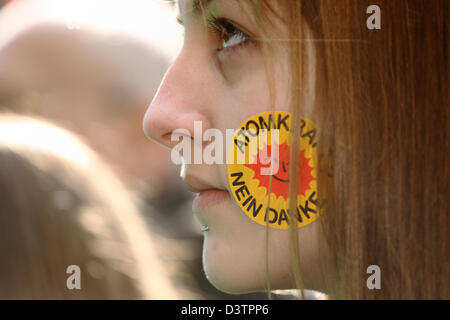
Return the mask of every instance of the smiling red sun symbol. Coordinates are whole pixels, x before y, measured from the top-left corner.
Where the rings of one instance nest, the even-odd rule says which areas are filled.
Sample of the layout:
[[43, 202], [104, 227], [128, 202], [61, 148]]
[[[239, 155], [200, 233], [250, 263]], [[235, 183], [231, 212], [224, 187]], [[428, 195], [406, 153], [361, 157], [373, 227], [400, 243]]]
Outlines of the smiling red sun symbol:
[[[277, 197], [281, 196], [286, 200], [288, 199], [289, 189], [289, 146], [285, 143], [279, 145], [279, 153], [277, 158], [275, 158], [274, 170], [276, 170], [278, 163], [278, 172], [273, 175], [271, 193], [275, 194]], [[267, 171], [270, 167], [270, 160], [272, 149], [273, 148], [264, 146], [258, 153], [258, 157], [255, 156], [254, 164], [245, 164], [245, 166], [251, 169], [254, 173], [253, 179], [257, 179], [259, 181], [259, 185], [265, 187], [268, 191], [270, 175], [262, 175], [262, 170], [260, 169], [266, 168]], [[310, 158], [306, 158], [304, 150], [300, 150], [300, 157], [299, 184], [297, 194], [306, 196], [305, 194], [308, 189], [310, 189], [310, 183], [315, 179], [311, 173], [313, 169], [309, 164]], [[275, 143], [274, 148], [278, 147]]]

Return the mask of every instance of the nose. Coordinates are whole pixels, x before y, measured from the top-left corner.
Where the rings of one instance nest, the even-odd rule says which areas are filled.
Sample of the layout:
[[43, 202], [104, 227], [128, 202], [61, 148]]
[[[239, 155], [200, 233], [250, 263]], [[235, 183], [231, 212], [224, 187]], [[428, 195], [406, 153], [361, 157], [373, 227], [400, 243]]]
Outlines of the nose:
[[210, 128], [210, 122], [205, 114], [206, 110], [204, 107], [206, 103], [204, 94], [206, 82], [201, 78], [202, 74], [194, 69], [183, 56], [179, 56], [166, 73], [159, 88], [144, 117], [143, 125], [143, 129], [147, 137], [164, 146], [172, 149], [179, 141], [171, 141], [172, 134], [176, 129], [181, 129], [192, 137], [194, 137], [194, 123], [200, 120], [202, 130], [201, 135], [205, 131]]

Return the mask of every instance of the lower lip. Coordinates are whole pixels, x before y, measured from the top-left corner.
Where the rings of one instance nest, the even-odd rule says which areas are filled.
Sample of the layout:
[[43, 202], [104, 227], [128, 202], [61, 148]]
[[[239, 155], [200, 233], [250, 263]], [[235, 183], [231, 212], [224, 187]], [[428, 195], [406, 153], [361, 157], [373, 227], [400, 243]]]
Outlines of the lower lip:
[[216, 189], [210, 189], [212, 190], [207, 190], [200, 192], [194, 200], [193, 205], [196, 208], [200, 210], [209, 208], [217, 205], [229, 199], [230, 199], [230, 197], [228, 191]]

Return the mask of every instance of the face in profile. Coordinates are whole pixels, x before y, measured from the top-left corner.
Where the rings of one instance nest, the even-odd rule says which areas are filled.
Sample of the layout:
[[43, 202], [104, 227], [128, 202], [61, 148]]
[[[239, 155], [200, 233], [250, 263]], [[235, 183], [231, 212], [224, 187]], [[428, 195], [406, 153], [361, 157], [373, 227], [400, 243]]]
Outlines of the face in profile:
[[[224, 133], [228, 129], [235, 129], [247, 119], [256, 114], [272, 110], [289, 111], [289, 64], [287, 47], [281, 43], [272, 47], [270, 53], [272, 58], [275, 96], [274, 106], [270, 103], [269, 85], [263, 53], [258, 39], [259, 31], [236, 0], [223, 0], [203, 1], [205, 14], [198, 8], [199, 1], [179, 0], [180, 19], [185, 29], [184, 45], [177, 58], [166, 74], [158, 92], [147, 111], [144, 121], [144, 130], [150, 138], [172, 149], [176, 143], [171, 141], [171, 133], [178, 128], [186, 129], [194, 136], [194, 121], [201, 121], [203, 131], [214, 127]], [[184, 182], [190, 190], [198, 194], [193, 205], [193, 211], [198, 220], [207, 230], [204, 235], [203, 264], [207, 277], [218, 289], [232, 293], [238, 293], [264, 290], [266, 273], [265, 264], [265, 246], [266, 228], [254, 222], [245, 215], [233, 198], [228, 182], [226, 164], [189, 164], [184, 167]], [[269, 245], [269, 274], [272, 289], [293, 287], [290, 269], [289, 234], [286, 230], [271, 230]], [[306, 245], [301, 251], [301, 259], [313, 263], [316, 258], [314, 247], [314, 223], [298, 230], [300, 242]], [[274, 182], [288, 186], [289, 161], [281, 161]], [[280, 38], [289, 38], [286, 27], [279, 21], [275, 21]], [[313, 279], [313, 270], [306, 269], [305, 279]], [[305, 282], [312, 289], [315, 284]]]

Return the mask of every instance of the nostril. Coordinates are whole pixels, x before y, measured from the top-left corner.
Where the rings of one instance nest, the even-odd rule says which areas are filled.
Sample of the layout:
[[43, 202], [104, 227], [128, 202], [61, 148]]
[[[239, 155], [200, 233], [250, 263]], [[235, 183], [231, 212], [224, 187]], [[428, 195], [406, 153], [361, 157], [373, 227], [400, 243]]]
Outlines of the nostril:
[[156, 112], [154, 108], [150, 107], [149, 108], [144, 116], [143, 123], [143, 130], [147, 138], [160, 144], [165, 144], [170, 143], [170, 138], [172, 131], [164, 121], [164, 118], [160, 113]]
[[160, 140], [165, 144], [170, 145], [171, 141], [171, 139], [173, 132], [169, 132], [164, 134], [160, 137]]

